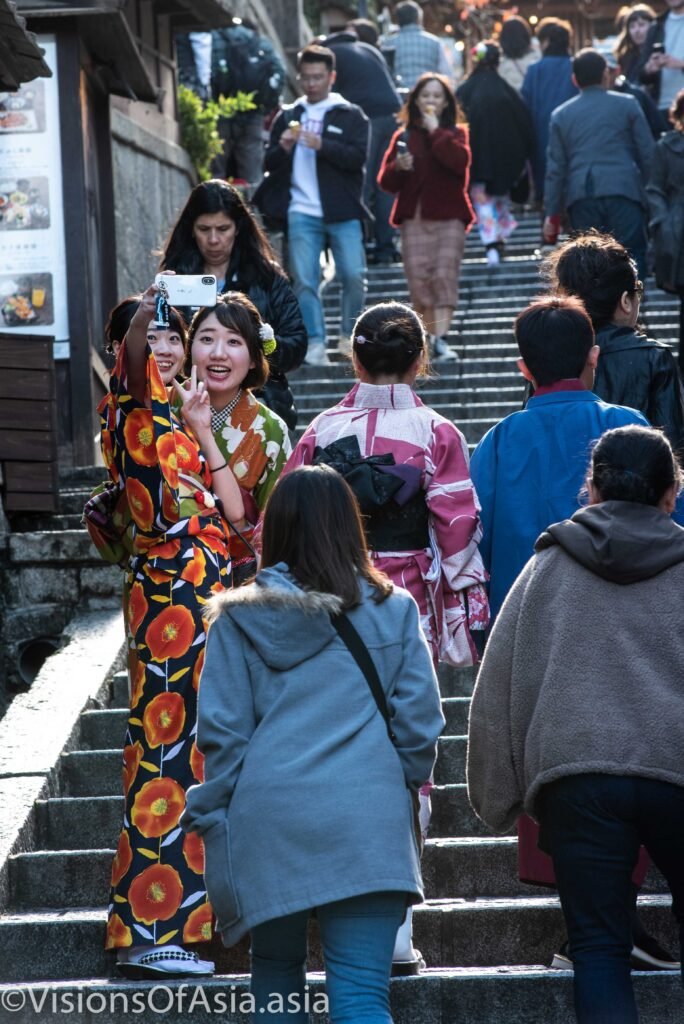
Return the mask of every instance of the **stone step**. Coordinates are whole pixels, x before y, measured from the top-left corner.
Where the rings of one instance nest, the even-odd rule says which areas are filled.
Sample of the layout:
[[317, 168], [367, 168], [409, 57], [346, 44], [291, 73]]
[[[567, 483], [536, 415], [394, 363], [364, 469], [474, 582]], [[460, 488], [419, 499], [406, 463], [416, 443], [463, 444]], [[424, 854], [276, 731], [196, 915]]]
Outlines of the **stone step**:
[[128, 677], [127, 672], [122, 671], [116, 673], [113, 677], [111, 685], [111, 696], [109, 702], [110, 709], [120, 709], [129, 707], [129, 700]]
[[[60, 760], [59, 778], [61, 795], [73, 797], [119, 795], [121, 787], [122, 755], [120, 749], [78, 750], [63, 754]], [[464, 781], [466, 736], [444, 736], [439, 741], [439, 754], [435, 772], [435, 781], [441, 784]]]
[[474, 814], [468, 800], [466, 784], [462, 783], [442, 784], [435, 785], [431, 792], [432, 814], [430, 828], [430, 837], [478, 837], [491, 838], [491, 832]]
[[128, 716], [128, 708], [110, 708], [102, 710], [92, 710], [83, 712], [80, 718], [80, 749], [90, 750], [119, 749], [123, 748]]
[[442, 699], [442, 708], [446, 721], [444, 735], [455, 736], [466, 735], [468, 727], [468, 718], [470, 706], [470, 697], [455, 697]]
[[[555, 896], [530, 898], [498, 898], [431, 900], [417, 907], [414, 913], [414, 943], [422, 951], [428, 967], [491, 967], [501, 965], [524, 965], [548, 963], [564, 938], [564, 928], [559, 902]], [[103, 949], [106, 915], [104, 910], [67, 908], [7, 914], [0, 917], [0, 982], [74, 979], [82, 977], [112, 977], [116, 971], [113, 959]], [[639, 897], [640, 916], [645, 928], [668, 949], [676, 949], [676, 931], [669, 898], [658, 894]], [[243, 972], [248, 970], [248, 945], [242, 943], [230, 950], [211, 952], [221, 972]], [[313, 969], [320, 969], [320, 955], [314, 946], [310, 962]]]
[[[217, 1024], [250, 1024], [247, 975], [217, 975], [196, 986], [180, 980], [168, 980], [162, 992], [155, 983], [86, 977], [80, 981], [58, 982], [47, 988], [39, 984], [0, 985], [0, 1004], [12, 1007], [11, 1020], [16, 1024], [36, 1024], [36, 1009], [48, 996], [48, 1006], [71, 1024], [121, 1024], [124, 1020], [148, 1022], [161, 1018], [167, 1024]], [[392, 980], [390, 991], [391, 1012], [395, 1024], [543, 1024], [574, 1024], [571, 972], [545, 970], [540, 966], [507, 967], [428, 969], [418, 977]], [[632, 974], [642, 1024], [673, 1024], [681, 1015], [681, 984], [677, 976], [668, 972]], [[315, 971], [307, 974], [311, 1009], [318, 1007], [317, 997], [323, 990], [323, 976]], [[311, 1024], [328, 1024], [328, 1015], [312, 1012]], [[147, 1017], [136, 1016], [147, 1011]]]
[[440, 664], [438, 670], [438, 677], [441, 696], [445, 698], [471, 696], [474, 687], [477, 674], [477, 667], [456, 668], [445, 664]]
[[91, 542], [88, 533], [83, 529], [72, 529], [61, 531], [26, 532], [10, 535], [9, 542], [10, 558], [14, 565], [30, 563], [50, 563], [78, 565], [93, 563], [101, 566], [101, 560]]
[[36, 805], [37, 835], [36, 843], [40, 850], [65, 850], [111, 848], [115, 847], [122, 824], [124, 808], [124, 799], [122, 795], [109, 795], [97, 797], [66, 797], [37, 801]]
[[[489, 898], [536, 897], [540, 888], [520, 882], [518, 875], [517, 839], [513, 837], [460, 837], [428, 839], [423, 853], [422, 866], [426, 897], [430, 899], [475, 899], [485, 894]], [[113, 848], [43, 851], [18, 854], [10, 858], [10, 899], [13, 912], [45, 908], [107, 906], [112, 860], [115, 852]], [[641, 892], [667, 894], [668, 890], [662, 877], [653, 870]]]

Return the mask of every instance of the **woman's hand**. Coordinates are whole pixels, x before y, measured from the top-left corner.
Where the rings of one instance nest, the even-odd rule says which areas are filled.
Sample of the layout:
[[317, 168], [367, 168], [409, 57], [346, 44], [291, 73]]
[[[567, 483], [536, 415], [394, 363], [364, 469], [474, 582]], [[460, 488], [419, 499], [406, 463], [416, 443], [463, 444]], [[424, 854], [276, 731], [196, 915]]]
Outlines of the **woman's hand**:
[[430, 111], [425, 111], [422, 115], [422, 125], [430, 134], [439, 127], [439, 121], [436, 115]]
[[211, 425], [211, 410], [208, 391], [202, 381], [197, 382], [197, 368], [193, 365], [190, 379], [181, 384], [177, 380], [173, 380], [174, 387], [182, 402], [181, 413], [184, 421], [190, 428], [203, 448], [203, 440], [212, 434]]
[[406, 171], [412, 171], [414, 168], [414, 156], [409, 152], [407, 151], [402, 153], [398, 153], [395, 159], [396, 166], [399, 170]]

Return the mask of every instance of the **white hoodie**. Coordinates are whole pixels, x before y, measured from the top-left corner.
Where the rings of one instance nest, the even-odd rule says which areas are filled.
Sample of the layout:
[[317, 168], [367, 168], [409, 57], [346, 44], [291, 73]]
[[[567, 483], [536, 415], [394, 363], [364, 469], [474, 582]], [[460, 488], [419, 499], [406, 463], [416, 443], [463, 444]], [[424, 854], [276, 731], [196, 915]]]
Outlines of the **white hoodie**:
[[[323, 218], [323, 213], [317, 175], [317, 151], [309, 147], [296, 144], [294, 150], [291, 184], [289, 211], [303, 213], [314, 217]], [[347, 105], [347, 101], [339, 93], [331, 92], [326, 98], [315, 104], [309, 104], [303, 97], [299, 102], [304, 109], [301, 119], [301, 129], [321, 135], [323, 130], [323, 119], [326, 112], [330, 109], [341, 104]]]

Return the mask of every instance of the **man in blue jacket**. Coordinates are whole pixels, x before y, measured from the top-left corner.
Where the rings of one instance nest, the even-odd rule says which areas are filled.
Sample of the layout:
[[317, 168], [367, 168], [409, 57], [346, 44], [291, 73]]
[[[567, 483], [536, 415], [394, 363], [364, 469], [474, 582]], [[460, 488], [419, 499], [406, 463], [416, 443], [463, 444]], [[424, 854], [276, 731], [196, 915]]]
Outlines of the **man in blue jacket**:
[[581, 94], [556, 108], [551, 116], [544, 194], [545, 206], [544, 237], [547, 242], [555, 242], [561, 213], [566, 207], [573, 230], [596, 228], [612, 235], [629, 250], [637, 264], [641, 279], [646, 277], [647, 211], [645, 191], [655, 144], [642, 110], [635, 98], [608, 91], [609, 75], [605, 58], [596, 50], [587, 47], [573, 59], [573, 76]]
[[536, 539], [550, 524], [569, 518], [580, 506], [580, 493], [586, 474], [591, 446], [605, 430], [629, 424], [649, 425], [644, 417], [635, 410], [602, 402], [591, 390], [599, 354], [591, 322], [580, 300], [571, 296], [539, 299], [518, 315], [513, 328], [520, 353], [518, 367], [525, 378], [536, 388], [525, 409], [511, 414], [490, 429], [474, 451], [470, 471], [482, 508], [483, 539], [479, 549], [490, 575], [489, 602], [493, 622], [517, 576], [533, 554]]
[[287, 223], [290, 269], [309, 339], [306, 362], [311, 365], [327, 365], [325, 320], [319, 292], [321, 279], [321, 254], [328, 245], [331, 249], [342, 288], [341, 309], [341, 337], [348, 337], [365, 301], [366, 275], [362, 220], [369, 214], [362, 200], [369, 136], [368, 119], [360, 108], [331, 90], [336, 78], [335, 55], [329, 48], [313, 44], [301, 51], [298, 59], [299, 79], [305, 94], [293, 104], [283, 108], [273, 124], [264, 165], [269, 174], [253, 199], [265, 217]]

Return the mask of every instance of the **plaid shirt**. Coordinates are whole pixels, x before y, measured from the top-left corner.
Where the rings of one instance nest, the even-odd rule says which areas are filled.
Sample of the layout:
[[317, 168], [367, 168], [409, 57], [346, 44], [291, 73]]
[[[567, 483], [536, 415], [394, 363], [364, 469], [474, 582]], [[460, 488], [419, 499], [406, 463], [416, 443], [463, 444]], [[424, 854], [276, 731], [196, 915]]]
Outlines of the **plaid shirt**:
[[438, 37], [425, 31], [418, 25], [409, 25], [401, 28], [399, 32], [385, 41], [382, 46], [383, 52], [394, 52], [393, 72], [398, 85], [405, 88], [412, 88], [419, 76], [428, 71], [444, 74], [451, 79], [451, 69]]

